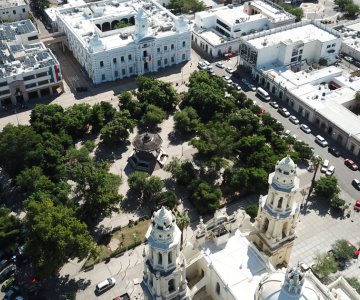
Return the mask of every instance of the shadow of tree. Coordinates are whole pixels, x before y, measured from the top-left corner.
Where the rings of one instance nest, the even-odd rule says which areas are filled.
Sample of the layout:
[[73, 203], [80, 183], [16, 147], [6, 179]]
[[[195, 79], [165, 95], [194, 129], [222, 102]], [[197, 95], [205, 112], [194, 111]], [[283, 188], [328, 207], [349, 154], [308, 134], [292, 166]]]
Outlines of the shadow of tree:
[[308, 210], [312, 209], [313, 210], [320, 216], [324, 216], [328, 214], [329, 213], [330, 203], [320, 197], [316, 195], [312, 194], [308, 199], [307, 201], [308, 203], [304, 205], [304, 206], [301, 212], [302, 215], [306, 215], [310, 212]]
[[114, 161], [122, 158], [122, 156], [128, 149], [131, 143], [127, 140], [125, 144], [113, 145], [107, 145], [102, 142], [99, 143], [97, 148], [95, 152], [95, 159], [98, 161], [103, 160], [107, 160]]
[[171, 145], [175, 145], [174, 146], [182, 144], [190, 140], [194, 137], [194, 134], [185, 134], [187, 135], [181, 134], [175, 131], [171, 131], [168, 135], [168, 139]]

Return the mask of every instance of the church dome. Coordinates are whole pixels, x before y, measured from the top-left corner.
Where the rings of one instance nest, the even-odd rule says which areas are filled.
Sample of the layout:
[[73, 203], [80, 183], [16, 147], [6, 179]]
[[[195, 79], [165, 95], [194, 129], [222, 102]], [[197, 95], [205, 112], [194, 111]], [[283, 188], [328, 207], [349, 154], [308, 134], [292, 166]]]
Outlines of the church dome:
[[286, 174], [286, 173], [290, 174], [294, 174], [296, 170], [296, 165], [293, 161], [289, 156], [287, 156], [277, 163], [276, 168], [279, 169], [277, 168], [281, 169], [282, 173]]
[[280, 271], [272, 273], [264, 277], [261, 281], [256, 291], [255, 300], [289, 300], [293, 299], [300, 300], [322, 300], [323, 298], [310, 281], [307, 280], [305, 274], [300, 271], [300, 267], [298, 266], [285, 271]]
[[154, 214], [153, 220], [156, 227], [160, 229], [165, 229], [171, 226], [174, 220], [172, 213], [163, 206], [160, 210], [156, 211]]

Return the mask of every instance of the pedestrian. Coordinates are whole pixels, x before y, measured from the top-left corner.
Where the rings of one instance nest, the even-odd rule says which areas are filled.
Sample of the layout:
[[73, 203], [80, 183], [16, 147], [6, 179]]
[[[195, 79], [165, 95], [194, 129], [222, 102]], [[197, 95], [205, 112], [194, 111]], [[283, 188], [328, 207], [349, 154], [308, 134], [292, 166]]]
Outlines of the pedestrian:
[[191, 61], [190, 67], [192, 67], [192, 63]]

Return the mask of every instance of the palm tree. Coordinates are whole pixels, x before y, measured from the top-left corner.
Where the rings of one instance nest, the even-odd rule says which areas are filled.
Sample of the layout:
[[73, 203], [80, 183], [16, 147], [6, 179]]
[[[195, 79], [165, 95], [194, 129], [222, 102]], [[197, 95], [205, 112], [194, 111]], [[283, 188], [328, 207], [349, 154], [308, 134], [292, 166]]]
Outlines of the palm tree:
[[323, 159], [318, 155], [314, 155], [316, 156], [312, 156], [311, 161], [312, 165], [315, 167], [314, 172], [314, 173], [309, 190], [308, 196], [307, 196], [305, 204], [305, 208], [307, 207], [307, 203], [312, 192], [314, 187], [316, 176], [319, 166], [323, 163]]
[[190, 224], [190, 219], [187, 212], [185, 211], [181, 213], [178, 213], [176, 216], [176, 222], [178, 226], [181, 231], [181, 241], [180, 248], [181, 250], [183, 245], [183, 241], [184, 229], [186, 229]]

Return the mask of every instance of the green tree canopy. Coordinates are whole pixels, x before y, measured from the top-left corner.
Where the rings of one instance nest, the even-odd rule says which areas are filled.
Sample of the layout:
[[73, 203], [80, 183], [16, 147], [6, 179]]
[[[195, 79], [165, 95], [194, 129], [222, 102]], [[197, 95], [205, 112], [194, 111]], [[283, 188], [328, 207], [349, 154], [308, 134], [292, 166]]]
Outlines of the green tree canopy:
[[251, 110], [247, 109], [240, 109], [228, 115], [229, 124], [237, 128], [241, 136], [248, 136], [253, 134], [258, 131], [259, 127], [259, 119]]
[[176, 112], [174, 116], [175, 126], [174, 126], [176, 131], [183, 134], [192, 133], [196, 131], [200, 121], [199, 117], [195, 109], [191, 107], [185, 107], [183, 110]]
[[336, 240], [332, 245], [331, 247], [335, 254], [335, 258], [336, 257], [341, 260], [348, 260], [352, 258], [353, 257], [355, 248], [351, 245], [348, 244], [346, 240]]
[[130, 133], [132, 133], [133, 129], [136, 125], [135, 121], [131, 117], [129, 111], [125, 110], [117, 113], [115, 117], [104, 126], [101, 130], [101, 138], [104, 143], [109, 145], [114, 144], [125, 143], [129, 137]]
[[44, 105], [46, 104], [37, 104], [31, 112], [30, 119], [30, 123], [33, 129], [38, 133], [43, 133], [47, 131], [53, 133], [57, 133], [61, 131], [65, 128], [66, 124], [66, 120], [64, 110], [60, 105], [54, 104]]
[[331, 199], [340, 192], [340, 191], [336, 177], [330, 176], [325, 176], [327, 177], [322, 177], [317, 181], [315, 183], [315, 193], [320, 196], [329, 200]]
[[89, 121], [93, 132], [98, 132], [110, 121], [114, 118], [116, 114], [116, 110], [110, 103], [101, 101], [103, 102], [97, 103], [92, 107], [92, 109], [90, 119]]
[[121, 110], [127, 110], [131, 113], [130, 114], [133, 119], [140, 120], [144, 113], [146, 104], [142, 104], [136, 99], [135, 99], [131, 93], [127, 91], [123, 91], [119, 96], [119, 105]]
[[321, 253], [323, 254], [318, 254], [315, 259], [315, 265], [313, 268], [313, 270], [319, 277], [323, 278], [336, 271], [338, 267], [338, 264], [333, 255], [332, 255], [328, 253]]
[[67, 133], [75, 139], [82, 137], [88, 130], [90, 120], [92, 113], [92, 107], [88, 104], [76, 104], [66, 110], [64, 114], [65, 122], [65, 126]]
[[188, 188], [189, 189], [190, 199], [199, 212], [200, 213], [205, 213], [214, 212], [220, 205], [219, 201], [222, 197], [222, 193], [220, 189], [217, 185], [212, 185], [204, 181], [199, 179], [200, 180], [193, 180], [190, 184]]
[[142, 126], [150, 130], [154, 130], [166, 117], [166, 114], [161, 108], [151, 104], [147, 106], [146, 111], [146, 112], [142, 117], [140, 122]]
[[166, 206], [167, 208], [172, 210], [173, 209], [177, 206], [179, 202], [177, 197], [175, 193], [172, 191], [164, 191], [166, 192], [161, 192], [157, 198], [157, 204], [160, 205]]
[[95, 252], [95, 245], [87, 229], [87, 226], [76, 218], [73, 210], [65, 206], [55, 206], [50, 199], [44, 199], [41, 201], [32, 201], [28, 202], [26, 209], [25, 226], [27, 234], [27, 238], [25, 246], [26, 253], [30, 256], [39, 276], [43, 278], [48, 276], [57, 274], [61, 266], [70, 259], [78, 258], [82, 259]]
[[170, 0], [170, 2], [168, 6], [168, 8], [173, 9], [180, 13], [195, 12], [201, 11], [205, 10], [206, 6], [203, 1], [199, 0]]
[[191, 181], [197, 177], [197, 173], [191, 161], [187, 160], [181, 161], [181, 160], [177, 158], [173, 158], [172, 161], [165, 165], [164, 170], [169, 172], [172, 174], [172, 178], [180, 185], [187, 186]]

